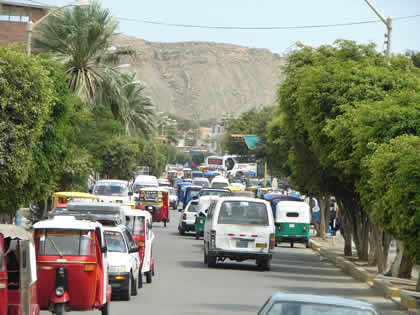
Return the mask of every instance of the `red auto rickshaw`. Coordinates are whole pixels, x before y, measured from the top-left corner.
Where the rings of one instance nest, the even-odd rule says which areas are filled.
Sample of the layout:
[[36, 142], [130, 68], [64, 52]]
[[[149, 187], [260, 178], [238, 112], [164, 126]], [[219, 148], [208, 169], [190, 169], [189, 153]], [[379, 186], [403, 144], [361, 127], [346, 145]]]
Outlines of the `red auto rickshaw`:
[[136, 244], [139, 248], [140, 266], [140, 270], [138, 286], [141, 287], [142, 285], [143, 274], [145, 275], [147, 284], [152, 282], [152, 276], [154, 276], [154, 259], [152, 255], [152, 246], [154, 238], [154, 235], [152, 231], [152, 217], [148, 211], [138, 210], [125, 210], [125, 219], [127, 228], [129, 229]]
[[32, 235], [22, 228], [15, 225], [0, 224], [0, 315], [14, 314], [19, 315], [24, 314], [37, 315], [41, 312], [37, 302], [37, 283], [35, 251]]
[[71, 216], [56, 216], [51, 219], [38, 222], [33, 226], [38, 276], [38, 302], [41, 310], [49, 310], [57, 315], [63, 314], [67, 311], [83, 311], [95, 309], [101, 310], [102, 315], [108, 315], [111, 296], [111, 287], [108, 283], [108, 268], [106, 256], [106, 246], [104, 238], [102, 225], [98, 222], [83, 220], [77, 220]]
[[136, 209], [145, 210], [149, 212], [152, 216], [152, 222], [164, 222], [164, 228], [169, 221], [169, 192], [166, 188], [162, 187], [148, 187], [146, 188], [141, 188], [138, 192], [138, 197], [136, 200]]

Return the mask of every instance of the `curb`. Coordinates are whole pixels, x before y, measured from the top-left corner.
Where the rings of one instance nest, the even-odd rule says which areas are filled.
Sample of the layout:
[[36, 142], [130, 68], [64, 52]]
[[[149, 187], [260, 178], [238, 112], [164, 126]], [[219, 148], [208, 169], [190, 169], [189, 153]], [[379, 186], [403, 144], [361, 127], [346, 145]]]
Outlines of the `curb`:
[[[393, 285], [392, 278], [388, 279], [382, 276], [375, 277], [375, 275], [351, 262], [344, 257], [338, 255], [323, 246], [319, 243], [311, 239], [310, 240], [310, 244], [312, 249], [333, 263], [345, 273], [362, 282], [366, 283], [371, 287], [377, 289], [386, 298], [390, 299], [399, 305], [401, 309], [408, 310], [409, 314], [416, 314], [420, 315], [420, 295], [407, 290], [401, 289]], [[398, 284], [398, 279], [394, 279]], [[402, 283], [407, 282], [402, 279]]]

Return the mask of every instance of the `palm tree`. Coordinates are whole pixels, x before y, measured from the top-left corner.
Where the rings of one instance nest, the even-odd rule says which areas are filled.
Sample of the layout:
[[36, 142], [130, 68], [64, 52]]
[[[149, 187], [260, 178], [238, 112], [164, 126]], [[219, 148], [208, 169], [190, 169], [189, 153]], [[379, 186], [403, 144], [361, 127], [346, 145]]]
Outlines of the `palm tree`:
[[111, 69], [107, 69], [104, 73], [104, 79], [101, 86], [100, 93], [98, 93], [98, 102], [109, 105], [115, 119], [120, 121], [124, 127], [126, 135], [131, 136], [139, 135], [144, 136], [149, 135], [154, 129], [154, 116], [155, 108], [150, 98], [143, 95], [144, 86], [135, 81], [135, 73], [116, 73]]
[[89, 105], [89, 110], [93, 107], [95, 100], [97, 89], [103, 79], [104, 70], [108, 65], [117, 63], [120, 55], [133, 55], [133, 50], [122, 50], [115, 53], [110, 51], [110, 47], [112, 42], [112, 37], [119, 23], [110, 14], [109, 9], [103, 9], [99, 3], [95, 1], [88, 8], [76, 7], [72, 9], [61, 10], [49, 17], [48, 23], [41, 24], [39, 29], [40, 37], [35, 39], [35, 47], [39, 48], [43, 51], [52, 53], [54, 57], [65, 65], [68, 76], [68, 85], [71, 90]]

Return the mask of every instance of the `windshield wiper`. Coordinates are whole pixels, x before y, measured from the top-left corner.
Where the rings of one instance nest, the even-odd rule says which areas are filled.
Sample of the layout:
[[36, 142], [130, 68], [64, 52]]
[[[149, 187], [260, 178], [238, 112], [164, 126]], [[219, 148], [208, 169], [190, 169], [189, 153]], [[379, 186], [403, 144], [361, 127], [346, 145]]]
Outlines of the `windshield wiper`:
[[52, 239], [48, 238], [48, 239], [54, 247], [57, 252], [61, 258], [62, 256], [63, 258], [63, 255], [57, 247], [55, 243]]

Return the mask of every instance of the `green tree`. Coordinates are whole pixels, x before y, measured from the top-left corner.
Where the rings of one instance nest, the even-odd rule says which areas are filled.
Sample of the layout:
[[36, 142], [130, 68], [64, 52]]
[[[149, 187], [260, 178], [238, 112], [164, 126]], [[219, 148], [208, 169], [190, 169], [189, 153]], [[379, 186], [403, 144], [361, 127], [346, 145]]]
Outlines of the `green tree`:
[[117, 136], [110, 139], [106, 148], [103, 155], [102, 175], [108, 178], [119, 179], [124, 179], [128, 180], [132, 178], [133, 173], [133, 169], [137, 164], [136, 157], [139, 151], [139, 147], [137, 143], [130, 137]]
[[54, 102], [54, 83], [48, 70], [41, 59], [37, 57], [29, 58], [22, 51], [12, 47], [0, 47], [0, 213], [14, 213], [25, 199], [25, 194], [22, 193], [22, 188], [28, 177], [33, 156], [33, 151], [39, 137], [42, 133], [43, 128]]
[[39, 28], [40, 37], [34, 39], [35, 47], [39, 48], [43, 51], [52, 53], [60, 61], [65, 65], [66, 71], [68, 76], [67, 80], [69, 88], [92, 108], [95, 103], [96, 92], [103, 82], [103, 72], [107, 65], [116, 63], [121, 55], [131, 55], [134, 53], [130, 50], [122, 50], [114, 52], [110, 49], [112, 42], [112, 37], [118, 25], [117, 20], [112, 17], [108, 9], [103, 9], [98, 1], [94, 1], [89, 8], [77, 7], [58, 11], [49, 18], [48, 23], [43, 23]]

